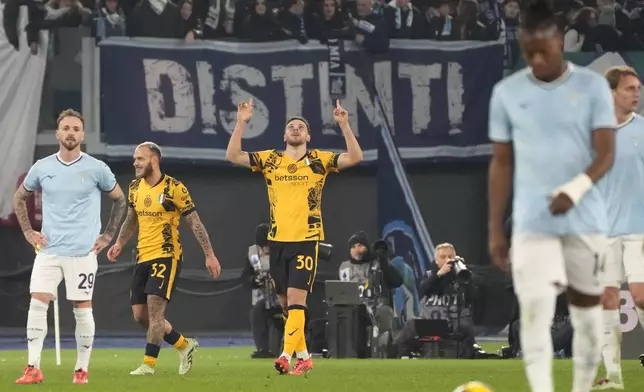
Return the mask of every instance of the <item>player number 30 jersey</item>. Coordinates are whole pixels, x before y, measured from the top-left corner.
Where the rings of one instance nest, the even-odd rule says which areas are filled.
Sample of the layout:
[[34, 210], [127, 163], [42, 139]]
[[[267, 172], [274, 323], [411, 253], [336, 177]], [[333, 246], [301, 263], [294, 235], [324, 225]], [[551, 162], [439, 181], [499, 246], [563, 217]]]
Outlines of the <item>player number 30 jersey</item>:
[[295, 242], [324, 240], [321, 206], [322, 192], [327, 175], [331, 172], [338, 172], [338, 153], [315, 150], [309, 150], [300, 160], [295, 160], [283, 152], [276, 151], [275, 149], [249, 153], [251, 169], [264, 175], [267, 186], [270, 209], [270, 228], [268, 239], [280, 242]]
[[154, 259], [171, 257], [176, 260], [180, 259], [182, 255], [182, 249], [179, 239], [179, 226], [181, 216], [189, 214], [195, 210], [195, 206], [187, 189], [180, 181], [163, 174], [161, 179], [156, 185], [151, 186], [142, 179], [137, 179], [131, 182], [128, 194], [129, 206], [134, 209], [137, 215], [139, 228], [138, 234], [137, 263], [147, 262]]

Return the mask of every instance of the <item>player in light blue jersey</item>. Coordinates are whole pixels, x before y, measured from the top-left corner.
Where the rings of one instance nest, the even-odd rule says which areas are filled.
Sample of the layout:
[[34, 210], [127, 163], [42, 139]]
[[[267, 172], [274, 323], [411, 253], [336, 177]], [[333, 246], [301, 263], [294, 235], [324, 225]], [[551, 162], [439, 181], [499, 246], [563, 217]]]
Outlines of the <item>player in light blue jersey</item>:
[[[606, 241], [606, 213], [602, 195], [594, 185], [612, 167], [614, 152], [614, 108], [608, 83], [600, 74], [563, 62], [563, 38], [548, 0], [535, 0], [527, 7], [519, 31], [519, 40], [523, 56], [529, 67], [506, 78], [495, 86], [490, 103], [489, 134], [494, 149], [489, 171], [489, 237], [492, 260], [498, 266], [506, 270], [511, 259], [513, 281], [521, 312], [520, 336], [527, 376], [532, 392], [550, 392], [554, 390], [552, 371], [553, 346], [550, 334], [557, 294], [567, 289], [571, 323], [575, 331], [573, 341], [573, 392], [587, 392], [591, 390], [599, 362], [603, 331], [600, 299], [603, 292], [602, 274]], [[512, 247], [509, 260], [503, 225], [514, 170]]]
[[[625, 66], [611, 67], [605, 74], [613, 94], [615, 109], [615, 115], [618, 125], [616, 132], [615, 162], [612, 168], [598, 184], [606, 200], [608, 215], [608, 229], [609, 243], [606, 260], [605, 273], [605, 290], [603, 298], [604, 314], [604, 334], [605, 338], [602, 356], [606, 371], [606, 378], [600, 379], [595, 385], [595, 389], [624, 389], [621, 368], [621, 348], [620, 289], [622, 284], [627, 281], [640, 322], [644, 326], [644, 224], [644, 118], [634, 113], [639, 103], [641, 84], [638, 74], [633, 68]], [[644, 363], [644, 355], [639, 358]]]
[[[49, 303], [56, 297], [60, 283], [64, 278], [67, 298], [73, 302], [76, 324], [77, 360], [74, 370], [73, 382], [79, 384], [87, 383], [87, 372], [94, 338], [95, 326], [91, 303], [97, 269], [97, 256], [111, 241], [126, 211], [126, 199], [113, 174], [106, 164], [80, 151], [80, 145], [84, 137], [84, 124], [81, 114], [72, 110], [66, 110], [58, 116], [56, 137], [60, 145], [58, 153], [39, 160], [32, 166], [14, 197], [14, 209], [24, 235], [37, 252], [32, 272], [30, 286], [31, 299], [27, 322], [28, 362], [22, 377], [16, 380], [16, 384], [30, 384], [42, 382], [44, 378], [40, 365], [43, 342], [47, 334], [47, 314]], [[29, 220], [25, 200], [35, 189], [41, 189], [43, 219], [41, 232], [33, 231]], [[110, 218], [102, 235], [101, 233], [101, 193], [108, 193], [114, 204]]]

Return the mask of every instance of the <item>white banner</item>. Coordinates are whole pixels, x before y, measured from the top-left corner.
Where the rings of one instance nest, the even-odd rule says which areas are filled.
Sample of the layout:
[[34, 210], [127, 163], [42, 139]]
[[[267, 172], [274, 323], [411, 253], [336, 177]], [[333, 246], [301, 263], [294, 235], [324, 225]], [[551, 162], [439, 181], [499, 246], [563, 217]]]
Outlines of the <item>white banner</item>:
[[[37, 55], [32, 55], [26, 40], [25, 27], [27, 23], [27, 7], [21, 7], [18, 31], [21, 31], [19, 52], [8, 42], [3, 28], [0, 28], [0, 219], [9, 216], [13, 211], [12, 200], [19, 177], [28, 170], [33, 162], [43, 83], [47, 59], [48, 41], [48, 31], [41, 32], [41, 44]], [[4, 4], [0, 4], [0, 14], [4, 8]]]

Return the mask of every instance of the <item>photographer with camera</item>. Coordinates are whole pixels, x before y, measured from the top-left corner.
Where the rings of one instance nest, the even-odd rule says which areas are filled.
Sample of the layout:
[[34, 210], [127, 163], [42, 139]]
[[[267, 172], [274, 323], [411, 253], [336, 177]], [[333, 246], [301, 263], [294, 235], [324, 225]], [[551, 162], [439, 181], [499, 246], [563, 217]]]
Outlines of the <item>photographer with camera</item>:
[[392, 307], [391, 290], [399, 287], [402, 283], [402, 278], [399, 272], [389, 262], [390, 258], [387, 242], [380, 240], [370, 246], [368, 236], [363, 230], [352, 235], [348, 241], [350, 260], [344, 261], [339, 268], [339, 280], [357, 282], [360, 286], [362, 301], [367, 308], [367, 312], [370, 316], [373, 330], [373, 336], [377, 339], [384, 336], [387, 340], [392, 335], [394, 312]]
[[[431, 320], [446, 320], [448, 324], [451, 335], [440, 342], [440, 346], [447, 357], [460, 358], [474, 358], [477, 349], [474, 337], [474, 328], [472, 318], [472, 302], [475, 296], [476, 287], [472, 280], [472, 273], [467, 267], [463, 259], [457, 256], [454, 246], [449, 243], [444, 243], [437, 246], [435, 250], [436, 265], [426, 272], [427, 276], [421, 281], [419, 293], [423, 296], [421, 300], [420, 319]], [[413, 355], [421, 350], [421, 343], [418, 339], [417, 322], [411, 321], [406, 323], [404, 329], [395, 341], [401, 355]]]
[[278, 356], [270, 350], [270, 330], [275, 335], [273, 340], [280, 343], [283, 332], [283, 320], [281, 316], [282, 312], [272, 285], [269, 271], [270, 267], [269, 260], [269, 249], [267, 237], [269, 229], [269, 224], [263, 223], [256, 227], [256, 242], [248, 248], [248, 264], [242, 275], [243, 280], [252, 288], [252, 308], [250, 314], [250, 321], [253, 337], [257, 351], [252, 353], [251, 358], [275, 358]]

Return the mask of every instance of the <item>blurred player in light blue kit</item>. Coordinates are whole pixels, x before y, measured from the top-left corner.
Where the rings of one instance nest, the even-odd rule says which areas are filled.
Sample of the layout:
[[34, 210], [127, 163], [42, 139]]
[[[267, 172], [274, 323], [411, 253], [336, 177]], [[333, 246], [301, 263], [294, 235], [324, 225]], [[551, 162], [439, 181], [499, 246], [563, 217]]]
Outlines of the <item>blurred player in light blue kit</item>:
[[[624, 389], [621, 371], [621, 348], [620, 289], [624, 281], [628, 282], [640, 322], [644, 326], [644, 146], [644, 118], [634, 113], [639, 104], [641, 84], [637, 73], [632, 67], [618, 66], [608, 70], [605, 74], [613, 94], [616, 121], [618, 125], [616, 131], [615, 161], [613, 167], [598, 184], [606, 200], [608, 215], [608, 230], [609, 242], [607, 250], [604, 282], [606, 286], [603, 299], [604, 313], [604, 329], [605, 339], [602, 355], [607, 377], [597, 381], [594, 389]], [[639, 358], [644, 362], [644, 355]]]
[[[607, 224], [605, 204], [600, 190], [593, 185], [612, 167], [615, 147], [615, 122], [613, 101], [607, 81], [599, 74], [563, 61], [563, 37], [547, 0], [536, 0], [531, 3], [522, 17], [519, 36], [522, 53], [529, 67], [506, 78], [495, 86], [490, 103], [489, 134], [494, 150], [489, 170], [489, 237], [492, 260], [499, 268], [506, 269], [511, 259], [514, 285], [521, 311], [520, 337], [527, 377], [532, 392], [553, 392], [552, 360], [553, 352], [550, 330], [558, 294], [567, 289], [571, 322], [574, 329], [573, 350], [573, 392], [587, 392], [591, 390], [598, 366], [603, 335], [602, 309], [600, 299], [603, 292], [603, 274]], [[514, 172], [512, 253], [508, 258], [508, 247], [503, 228], [508, 198], [511, 190], [513, 168]]]
[[[58, 116], [56, 137], [60, 145], [59, 152], [39, 160], [32, 166], [14, 197], [14, 209], [25, 238], [37, 251], [30, 282], [31, 299], [27, 322], [28, 360], [23, 376], [17, 380], [16, 384], [32, 384], [41, 382], [45, 379], [39, 365], [44, 341], [47, 334], [47, 313], [49, 304], [56, 296], [60, 282], [64, 279], [67, 299], [73, 303], [76, 322], [77, 361], [72, 381], [77, 384], [87, 383], [89, 362], [95, 333], [95, 326], [91, 303], [97, 270], [97, 256], [111, 241], [126, 209], [125, 197], [113, 174], [106, 164], [82, 152], [80, 146], [84, 136], [84, 122], [80, 113], [67, 109]], [[43, 214], [42, 233], [32, 230], [25, 201], [29, 195], [38, 188], [42, 190], [42, 208]], [[109, 221], [101, 235], [101, 192], [109, 194], [114, 203]]]

